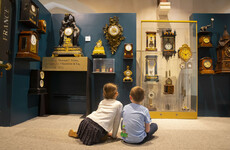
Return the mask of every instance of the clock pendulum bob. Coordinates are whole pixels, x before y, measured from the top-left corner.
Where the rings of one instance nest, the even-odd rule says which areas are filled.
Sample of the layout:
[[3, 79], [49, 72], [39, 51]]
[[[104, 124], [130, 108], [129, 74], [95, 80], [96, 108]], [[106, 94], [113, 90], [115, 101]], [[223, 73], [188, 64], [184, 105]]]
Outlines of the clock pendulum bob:
[[19, 38], [19, 42], [18, 51], [16, 57], [18, 58], [22, 58], [30, 60], [39, 61], [40, 61], [40, 57], [38, 55], [38, 35], [36, 31], [22, 31], [21, 33], [20, 31]]
[[145, 60], [146, 62], [146, 68], [145, 81], [154, 81], [158, 82], [159, 80], [159, 76], [157, 74], [157, 56], [155, 55], [147, 55]]

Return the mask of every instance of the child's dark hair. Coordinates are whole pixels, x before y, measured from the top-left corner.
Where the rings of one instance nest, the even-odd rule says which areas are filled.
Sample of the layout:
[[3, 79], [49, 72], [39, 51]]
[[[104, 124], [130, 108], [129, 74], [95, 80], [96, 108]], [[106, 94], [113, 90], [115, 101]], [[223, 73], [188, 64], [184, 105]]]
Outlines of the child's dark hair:
[[136, 86], [132, 88], [130, 92], [131, 97], [132, 95], [133, 100], [137, 102], [141, 102], [144, 98], [144, 89], [143, 88], [139, 86]]
[[108, 83], [104, 85], [103, 90], [103, 95], [105, 99], [114, 99], [114, 97], [117, 92], [117, 85], [112, 83]]

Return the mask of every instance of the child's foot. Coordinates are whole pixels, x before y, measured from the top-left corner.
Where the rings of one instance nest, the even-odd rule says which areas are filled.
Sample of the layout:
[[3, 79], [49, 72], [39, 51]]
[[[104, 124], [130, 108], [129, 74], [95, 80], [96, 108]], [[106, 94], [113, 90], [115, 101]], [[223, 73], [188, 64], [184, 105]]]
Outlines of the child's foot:
[[76, 138], [78, 137], [77, 133], [75, 132], [71, 129], [68, 134], [68, 136]]

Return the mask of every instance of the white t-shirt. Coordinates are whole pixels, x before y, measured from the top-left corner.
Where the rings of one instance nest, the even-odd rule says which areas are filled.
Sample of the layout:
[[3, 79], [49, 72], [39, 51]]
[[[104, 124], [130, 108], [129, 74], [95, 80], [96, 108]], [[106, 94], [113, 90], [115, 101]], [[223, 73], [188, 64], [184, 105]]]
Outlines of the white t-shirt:
[[99, 124], [102, 127], [108, 132], [109, 132], [112, 130], [113, 130], [112, 135], [112, 137], [116, 137], [119, 125], [120, 124], [121, 114], [123, 106], [121, 102], [114, 99], [104, 99], [99, 103], [98, 108], [97, 110], [93, 112], [89, 115], [87, 117], [91, 119], [95, 122]]

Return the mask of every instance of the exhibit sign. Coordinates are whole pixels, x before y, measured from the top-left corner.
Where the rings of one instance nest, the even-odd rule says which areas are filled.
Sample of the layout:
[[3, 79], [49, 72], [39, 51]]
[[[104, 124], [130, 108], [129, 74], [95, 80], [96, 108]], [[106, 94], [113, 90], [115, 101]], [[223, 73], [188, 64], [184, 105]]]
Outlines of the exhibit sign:
[[42, 70], [45, 71], [87, 71], [88, 65], [88, 57], [43, 57], [42, 66]]
[[0, 60], [8, 61], [8, 56], [10, 44], [10, 38], [11, 22], [11, 2], [7, 0], [0, 0], [0, 18], [1, 18], [0, 25], [0, 44], [2, 47], [0, 51]]

